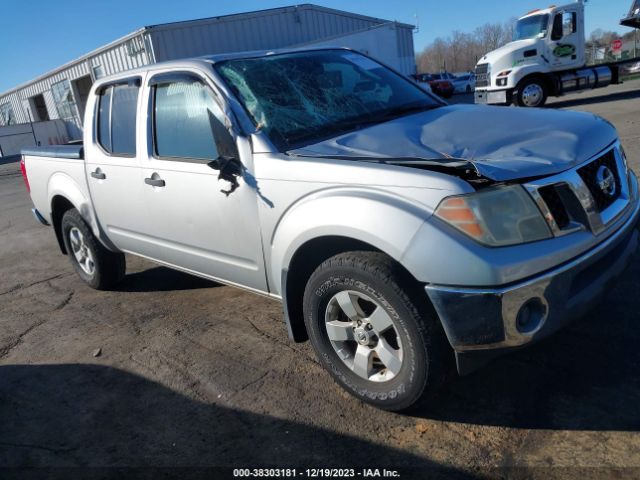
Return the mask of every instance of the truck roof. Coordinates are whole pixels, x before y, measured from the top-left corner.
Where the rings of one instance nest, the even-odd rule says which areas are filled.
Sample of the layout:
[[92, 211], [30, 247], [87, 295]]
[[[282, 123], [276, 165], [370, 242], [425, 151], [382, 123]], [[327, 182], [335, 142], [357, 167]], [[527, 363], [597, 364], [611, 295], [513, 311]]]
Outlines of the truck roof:
[[574, 6], [576, 4], [569, 4], [561, 6], [555, 5], [550, 5], [549, 7], [541, 9], [536, 9], [531, 11], [519, 18], [519, 20], [532, 16], [536, 15], [545, 14], [549, 14], [558, 9], [562, 10], [562, 9]]
[[289, 48], [266, 50], [259, 50], [239, 52], [218, 54], [200, 57], [212, 63], [216, 63], [229, 60], [264, 57], [274, 55], [299, 52], [310, 51], [337, 50], [341, 50], [352, 51], [352, 49], [345, 47], [300, 47], [296, 48]]
[[117, 79], [126, 78], [145, 72], [173, 67], [180, 68], [202, 66], [203, 63], [210, 64], [215, 64], [223, 61], [247, 58], [256, 58], [274, 55], [309, 51], [321, 51], [334, 50], [355, 51], [346, 47], [302, 47], [298, 48], [289, 48], [270, 50], [259, 50], [211, 55], [173, 60], [155, 63], [100, 78], [93, 85], [101, 85]]

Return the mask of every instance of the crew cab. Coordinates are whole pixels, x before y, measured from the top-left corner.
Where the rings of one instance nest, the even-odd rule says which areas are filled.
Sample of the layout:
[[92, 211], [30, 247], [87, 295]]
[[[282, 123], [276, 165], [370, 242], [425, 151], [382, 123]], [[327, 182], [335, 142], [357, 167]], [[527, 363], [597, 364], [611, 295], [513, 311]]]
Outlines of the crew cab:
[[638, 247], [638, 180], [630, 169], [615, 129], [607, 121], [588, 113], [466, 105], [449, 106], [407, 78], [364, 55], [343, 48], [226, 55], [156, 64], [96, 81], [87, 101], [83, 145], [25, 149], [21, 165], [39, 222], [53, 227], [59, 246], [83, 281], [95, 289], [114, 289], [126, 271], [124, 253], [141, 256], [167, 266], [273, 298], [283, 304], [285, 325], [293, 342], [310, 340], [323, 367], [353, 396], [383, 409], [402, 410], [428, 402], [455, 361], [460, 374], [471, 372], [498, 354], [535, 342], [587, 311], [631, 260]]

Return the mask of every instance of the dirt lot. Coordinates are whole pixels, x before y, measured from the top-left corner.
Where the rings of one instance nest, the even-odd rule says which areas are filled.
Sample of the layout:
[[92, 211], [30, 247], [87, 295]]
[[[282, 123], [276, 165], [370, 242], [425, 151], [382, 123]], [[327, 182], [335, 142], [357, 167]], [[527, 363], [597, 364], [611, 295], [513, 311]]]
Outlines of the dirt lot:
[[[617, 472], [626, 475], [640, 474], [640, 281], [640, 262], [632, 266], [597, 310], [544, 342], [501, 359], [469, 377], [453, 379], [431, 409], [414, 416], [383, 413], [358, 402], [339, 389], [319, 366], [309, 345], [288, 342], [279, 303], [163, 268], [128, 256], [128, 276], [116, 292], [96, 292], [85, 286], [59, 251], [51, 230], [35, 223], [30, 212], [31, 203], [14, 163], [0, 166], [0, 466], [108, 467], [113, 466], [274, 466], [322, 467], [334, 465], [371, 467], [412, 466], [449, 468], [448, 473], [500, 476], [508, 467], [544, 467], [510, 472], [543, 477], [568, 475], [604, 477], [612, 473], [590, 467], [638, 467]], [[555, 107], [590, 111], [608, 118], [617, 127], [636, 172], [640, 172], [640, 81], [551, 103]]]

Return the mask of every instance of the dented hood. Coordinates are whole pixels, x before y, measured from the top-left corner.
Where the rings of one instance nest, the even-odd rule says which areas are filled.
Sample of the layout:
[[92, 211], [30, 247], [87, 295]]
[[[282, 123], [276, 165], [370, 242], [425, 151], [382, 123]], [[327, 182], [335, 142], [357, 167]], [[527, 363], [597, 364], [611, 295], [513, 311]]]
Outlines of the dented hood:
[[382, 159], [409, 158], [449, 161], [453, 158], [462, 159], [472, 162], [481, 175], [496, 181], [505, 181], [556, 174], [576, 166], [594, 156], [616, 140], [617, 134], [613, 126], [605, 120], [593, 114], [571, 111], [560, 111], [548, 109], [528, 109], [467, 105], [458, 105], [443, 107], [407, 116], [343, 135], [292, 151], [291, 153], [308, 156], [333, 156], [378, 157]]

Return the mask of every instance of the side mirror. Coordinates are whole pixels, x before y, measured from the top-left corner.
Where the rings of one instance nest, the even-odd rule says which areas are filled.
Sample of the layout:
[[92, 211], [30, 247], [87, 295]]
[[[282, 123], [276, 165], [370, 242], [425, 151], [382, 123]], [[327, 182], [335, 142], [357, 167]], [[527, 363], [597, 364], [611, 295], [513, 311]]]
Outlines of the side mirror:
[[231, 185], [228, 190], [221, 190], [221, 192], [228, 196], [236, 190], [239, 186], [237, 179], [238, 177], [242, 176], [243, 170], [243, 166], [237, 158], [228, 156], [219, 156], [217, 159], [213, 160], [207, 164], [210, 168], [219, 171], [218, 179], [228, 181]]

